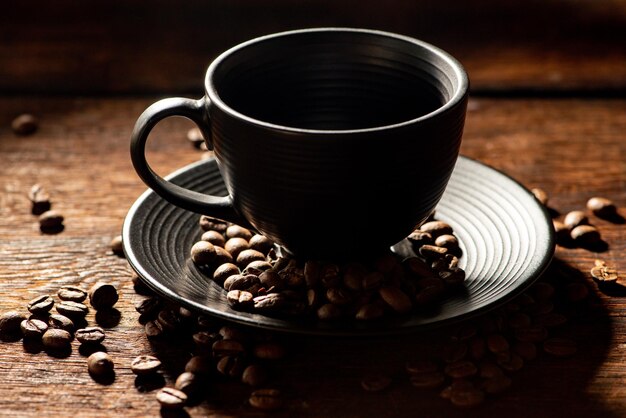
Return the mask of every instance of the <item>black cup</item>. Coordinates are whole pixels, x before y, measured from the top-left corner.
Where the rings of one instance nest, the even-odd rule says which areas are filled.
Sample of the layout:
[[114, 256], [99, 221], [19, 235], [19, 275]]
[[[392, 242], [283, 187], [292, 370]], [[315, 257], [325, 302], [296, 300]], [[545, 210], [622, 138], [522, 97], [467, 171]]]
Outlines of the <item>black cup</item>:
[[[442, 196], [457, 159], [464, 125], [468, 92], [468, 78], [460, 63], [442, 50], [413, 38], [379, 31], [341, 28], [322, 28], [284, 32], [254, 39], [224, 52], [209, 66], [205, 81], [206, 94], [202, 99], [168, 98], [151, 105], [139, 118], [132, 134], [131, 155], [136, 171], [148, 186], [168, 201], [185, 209], [254, 227], [294, 255], [326, 259], [359, 256], [387, 248], [403, 238], [428, 217]], [[209, 149], [213, 149], [229, 195], [225, 197], [204, 195], [178, 187], [162, 179], [151, 170], [145, 158], [145, 144], [150, 131], [163, 118], [174, 115], [184, 116], [194, 121], [203, 132]]]

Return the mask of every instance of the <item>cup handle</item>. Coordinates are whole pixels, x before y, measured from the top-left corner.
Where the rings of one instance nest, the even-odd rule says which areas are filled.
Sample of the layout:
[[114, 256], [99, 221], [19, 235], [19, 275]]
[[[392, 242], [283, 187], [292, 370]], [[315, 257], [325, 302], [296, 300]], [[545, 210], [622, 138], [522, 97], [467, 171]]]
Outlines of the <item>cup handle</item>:
[[153, 190], [159, 195], [172, 204], [191, 211], [215, 217], [242, 225], [250, 225], [237, 212], [234, 207], [230, 196], [221, 197], [203, 194], [179, 186], [167, 181], [154, 172], [146, 160], [145, 147], [150, 132], [159, 121], [171, 116], [180, 116], [188, 118], [198, 126], [210, 143], [209, 121], [205, 111], [206, 98], [196, 100], [185, 98], [168, 98], [159, 101], [148, 107], [139, 117], [132, 132], [130, 150], [132, 163], [140, 178]]

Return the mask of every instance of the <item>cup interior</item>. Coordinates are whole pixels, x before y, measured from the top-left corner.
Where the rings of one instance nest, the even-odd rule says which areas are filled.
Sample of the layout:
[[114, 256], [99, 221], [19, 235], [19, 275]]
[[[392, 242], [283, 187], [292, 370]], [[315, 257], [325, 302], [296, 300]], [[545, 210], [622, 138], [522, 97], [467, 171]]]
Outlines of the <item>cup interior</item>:
[[459, 95], [465, 81], [458, 75], [463, 72], [459, 64], [442, 51], [425, 43], [410, 38], [373, 31], [330, 29], [296, 31], [257, 39], [230, 50], [218, 58], [209, 70], [207, 82], [225, 107], [236, 113], [263, 123], [297, 129], [332, 131], [349, 131], [389, 126], [417, 119], [434, 112]]

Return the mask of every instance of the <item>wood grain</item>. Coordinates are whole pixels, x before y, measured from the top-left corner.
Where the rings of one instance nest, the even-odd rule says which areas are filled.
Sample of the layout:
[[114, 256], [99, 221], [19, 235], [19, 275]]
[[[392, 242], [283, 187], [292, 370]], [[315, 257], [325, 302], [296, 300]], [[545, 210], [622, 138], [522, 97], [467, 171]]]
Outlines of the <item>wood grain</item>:
[[497, 92], [515, 90], [524, 94], [550, 91], [566, 95], [573, 90], [587, 94], [625, 92], [626, 85], [626, 0], [530, 0], [422, 1], [389, 0], [383, 4], [378, 0], [347, 1], [311, 0], [305, 2], [240, 0], [193, 0], [182, 2], [158, 0], [147, 3], [137, 0], [112, 2], [101, 0], [80, 3], [70, 0], [62, 0], [52, 3], [42, 0], [10, 2], [2, 8], [0, 21], [0, 92], [18, 94], [30, 93], [85, 94], [185, 93], [202, 94], [203, 74], [212, 59], [226, 49], [250, 38], [275, 32], [308, 27], [335, 26], [362, 27], [385, 30], [414, 36], [444, 48], [461, 60], [469, 72], [474, 92]]
[[[86, 360], [75, 341], [70, 355], [58, 359], [15, 340], [0, 342], [0, 416], [14, 417], [71, 415], [79, 417], [116, 416], [139, 417], [160, 415], [153, 391], [144, 390], [129, 369], [131, 359], [140, 354], [156, 353], [165, 363], [164, 379], [170, 385], [191, 353], [189, 341], [151, 343], [145, 338], [133, 305], [143, 297], [135, 293], [130, 280], [132, 274], [125, 260], [110, 253], [109, 240], [119, 233], [127, 209], [145, 188], [131, 168], [128, 149], [130, 132], [136, 118], [153, 99], [139, 98], [112, 99], [51, 97], [0, 97], [0, 311], [25, 308], [26, 301], [43, 293], [54, 294], [62, 284], [89, 285], [101, 279], [118, 285], [120, 323], [109, 328], [104, 345], [117, 364], [114, 383], [102, 386], [87, 375]], [[598, 257], [626, 272], [626, 226], [594, 219], [610, 249], [600, 254], [580, 249], [559, 248], [548, 278], [555, 280], [576, 280], [585, 282], [593, 292], [588, 302], [573, 309], [565, 333], [578, 342], [579, 352], [571, 358], [557, 359], [544, 355], [514, 375], [512, 390], [471, 411], [459, 410], [437, 396], [439, 392], [412, 388], [402, 370], [406, 359], [433, 355], [452, 331], [444, 329], [423, 334], [382, 339], [348, 340], [282, 336], [290, 351], [288, 358], [275, 366], [275, 383], [285, 390], [287, 405], [275, 416], [326, 417], [380, 417], [435, 416], [586, 417], [593, 413], [613, 418], [626, 415], [626, 372], [624, 368], [626, 325], [623, 296], [602, 294], [589, 276], [588, 270]], [[529, 187], [543, 187], [550, 195], [550, 206], [563, 212], [584, 207], [587, 198], [597, 194], [612, 198], [626, 216], [626, 100], [532, 99], [473, 99], [470, 104], [462, 153], [504, 171]], [[157, 126], [151, 139], [149, 160], [162, 175], [199, 158], [201, 153], [188, 144], [184, 134], [192, 123], [182, 119], [170, 119]], [[245, 404], [250, 390], [239, 383], [217, 380], [206, 386], [207, 399], [178, 416], [265, 417]], [[54, 208], [66, 215], [65, 230], [55, 236], [40, 233], [25, 194], [34, 182], [49, 189]], [[27, 110], [41, 118], [40, 130], [31, 137], [16, 137], [9, 128], [12, 117]], [[394, 374], [394, 383], [386, 392], [364, 393], [358, 383], [363, 375], [381, 371]], [[95, 323], [93, 309], [87, 318]]]

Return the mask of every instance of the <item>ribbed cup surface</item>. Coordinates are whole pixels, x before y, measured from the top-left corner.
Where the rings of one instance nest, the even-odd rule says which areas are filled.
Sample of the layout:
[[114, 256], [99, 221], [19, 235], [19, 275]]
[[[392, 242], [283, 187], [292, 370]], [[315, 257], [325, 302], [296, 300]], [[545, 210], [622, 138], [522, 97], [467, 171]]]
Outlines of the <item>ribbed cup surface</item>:
[[442, 195], [457, 157], [464, 123], [467, 85], [457, 64], [426, 44], [375, 32], [334, 29], [293, 33], [259, 40], [227, 52], [212, 65], [207, 76], [212, 139], [221, 170], [236, 207], [254, 226], [295, 254], [329, 258], [344, 257], [386, 247], [405, 236], [430, 213]]

